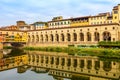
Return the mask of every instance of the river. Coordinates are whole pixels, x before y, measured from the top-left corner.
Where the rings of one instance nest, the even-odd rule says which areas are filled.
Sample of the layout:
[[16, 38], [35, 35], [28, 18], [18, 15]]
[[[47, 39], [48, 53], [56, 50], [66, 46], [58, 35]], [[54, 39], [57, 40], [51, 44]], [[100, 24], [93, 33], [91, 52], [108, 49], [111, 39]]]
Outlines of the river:
[[66, 53], [47, 52], [35, 51], [25, 51], [18, 49], [14, 49], [12, 50], [3, 50], [0, 54], [2, 54], [2, 56], [0, 60], [0, 80], [120, 80], [120, 61], [116, 59], [107, 59], [101, 58], [94, 56], [87, 56], [73, 55], [69, 55]]

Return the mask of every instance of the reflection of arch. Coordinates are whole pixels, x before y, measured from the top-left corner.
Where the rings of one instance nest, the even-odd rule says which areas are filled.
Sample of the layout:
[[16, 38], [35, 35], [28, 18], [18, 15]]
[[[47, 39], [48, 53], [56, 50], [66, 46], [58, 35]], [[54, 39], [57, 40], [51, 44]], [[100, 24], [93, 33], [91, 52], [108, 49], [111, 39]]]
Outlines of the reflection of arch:
[[61, 41], [64, 41], [65, 37], [64, 39], [64, 34], [61, 34]]
[[67, 66], [71, 66], [71, 59], [66, 60], [68, 61], [67, 64]]
[[56, 65], [59, 65], [59, 58], [57, 56], [56, 61]]
[[51, 57], [51, 64], [54, 64], [54, 57]]
[[106, 41], [111, 41], [111, 36], [110, 32], [105, 31], [104, 33], [103, 31], [103, 40]]
[[77, 34], [75, 33], [73, 33], [73, 41], [77, 41]]
[[76, 67], [77, 67], [77, 59], [74, 59], [74, 63], [73, 66]]
[[43, 42], [43, 35], [41, 35], [41, 42]]
[[60, 35], [56, 34], [56, 41], [59, 42], [59, 36]]
[[80, 60], [80, 68], [84, 68], [85, 65], [84, 62], [85, 64], [84, 60]]
[[91, 33], [89, 32], [87, 32], [87, 41], [91, 41]]
[[67, 34], [67, 40], [70, 41], [71, 41], [71, 36], [68, 32]]
[[80, 41], [84, 41], [84, 34], [82, 33], [80, 33]]
[[98, 32], [95, 32], [94, 35], [95, 38], [94, 39], [95, 41], [99, 41], [100, 37]]
[[39, 42], [39, 37], [40, 36], [36, 35], [36, 42]]
[[60, 59], [62, 60], [62, 61], [61, 65], [64, 66], [65, 64], [65, 58]]
[[103, 64], [103, 69], [106, 71], [111, 71], [112, 67], [111, 61], [104, 61]]
[[100, 68], [100, 61], [95, 61], [95, 66], [94, 66], [96, 70], [99, 70]]
[[46, 33], [45, 37], [45, 41], [48, 42], [48, 35]]
[[53, 34], [52, 35], [51, 33], [50, 38], [52, 42], [54, 41], [53, 36]]
[[92, 68], [92, 62], [93, 61], [89, 60], [87, 62], [87, 68], [90, 69]]

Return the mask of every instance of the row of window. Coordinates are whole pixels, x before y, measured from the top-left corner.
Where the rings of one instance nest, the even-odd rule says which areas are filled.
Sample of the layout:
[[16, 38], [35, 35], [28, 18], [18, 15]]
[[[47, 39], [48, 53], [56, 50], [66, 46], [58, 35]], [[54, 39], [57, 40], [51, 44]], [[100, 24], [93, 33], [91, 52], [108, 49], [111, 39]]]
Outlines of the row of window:
[[101, 19], [106, 19], [106, 16], [102, 16], [98, 17], [94, 17], [90, 19], [92, 20], [96, 20]]
[[66, 21], [62, 22], [54, 22], [48, 24], [51, 26], [61, 25], [65, 25], [70, 24], [70, 21]]
[[107, 21], [101, 22], [103, 21], [99, 22], [91, 22], [92, 25], [101, 24], [108, 24], [113, 22], [111, 21]]

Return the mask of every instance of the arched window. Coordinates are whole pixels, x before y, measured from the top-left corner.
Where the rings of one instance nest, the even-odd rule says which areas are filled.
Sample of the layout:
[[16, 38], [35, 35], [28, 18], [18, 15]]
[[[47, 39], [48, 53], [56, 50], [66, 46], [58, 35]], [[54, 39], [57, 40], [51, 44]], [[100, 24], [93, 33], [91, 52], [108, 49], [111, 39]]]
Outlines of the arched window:
[[70, 41], [71, 41], [71, 36], [68, 32], [67, 34], [67, 40]]
[[95, 32], [94, 35], [94, 39], [95, 41], [99, 41], [100, 39], [99, 33], [97, 32]]
[[36, 42], [39, 42], [39, 37], [40, 36], [36, 35]]
[[89, 32], [87, 32], [87, 41], [91, 41], [91, 33]]
[[111, 41], [111, 36], [110, 32], [105, 31], [104, 33], [103, 31], [103, 41]]
[[56, 34], [56, 41], [59, 42], [59, 36], [60, 35]]
[[46, 33], [45, 37], [45, 41], [48, 42], [48, 35]]
[[80, 33], [80, 41], [84, 41], [84, 34], [82, 33]]
[[32, 36], [32, 41], [33, 43], [35, 38], [33, 34]]
[[41, 42], [43, 42], [43, 35], [41, 35]]
[[50, 37], [51, 41], [53, 42], [54, 41], [53, 34], [51, 34]]
[[65, 34], [61, 34], [61, 41], [64, 41], [65, 40], [64, 35]]
[[30, 35], [29, 34], [28, 37], [28, 42], [31, 42], [30, 38], [31, 39]]
[[75, 33], [73, 33], [73, 40], [76, 41], [77, 41], [77, 34]]

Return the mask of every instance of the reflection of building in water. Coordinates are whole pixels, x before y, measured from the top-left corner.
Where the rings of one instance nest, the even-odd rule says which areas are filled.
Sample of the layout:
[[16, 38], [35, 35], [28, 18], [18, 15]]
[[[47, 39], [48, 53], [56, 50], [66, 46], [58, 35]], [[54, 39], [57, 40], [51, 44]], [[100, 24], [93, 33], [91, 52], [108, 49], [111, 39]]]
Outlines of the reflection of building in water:
[[3, 52], [4, 51], [0, 50], [0, 59], [3, 58]]
[[[120, 62], [108, 60], [104, 61], [98, 59], [98, 57], [84, 56], [76, 56], [58, 53], [59, 54], [54, 53], [40, 52], [31, 52], [27, 54], [29, 55], [24, 55], [18, 56], [2, 59], [0, 59], [0, 71], [3, 70], [10, 69], [15, 67], [18, 67], [18, 71], [18, 73], [22, 73], [25, 72], [30, 66], [30, 69], [35, 72], [38, 73], [48, 72], [48, 74], [53, 76], [55, 80], [56, 79], [59, 80], [63, 80], [63, 78], [69, 78], [73, 80], [104, 80], [115, 79], [119, 79], [120, 77]], [[17, 66], [23, 66], [25, 67], [20, 67]], [[26, 65], [29, 66], [29, 67], [26, 67]]]
[[[30, 53], [28, 56], [29, 56], [28, 63], [28, 65], [33, 66], [46, 68], [51, 69], [49, 72], [50, 74], [54, 74], [54, 73], [59, 75], [63, 75], [62, 74], [58, 72], [60, 71], [71, 72], [71, 73], [82, 74], [94, 76], [99, 77], [99, 76], [103, 78], [112, 79], [119, 79], [120, 77], [120, 63], [115, 61], [106, 61], [108, 60], [104, 61], [98, 60], [98, 58], [96, 57], [84, 56], [86, 57], [82, 56], [75, 56], [67, 55], [51, 54], [37, 54], [33, 53], [35, 54]], [[55, 70], [54, 69], [59, 71], [57, 72], [51, 70]], [[92, 78], [94, 78], [93, 76]]]
[[3, 54], [5, 55], [10, 53], [12, 49], [3, 49]]
[[20, 66], [26, 65], [28, 63], [28, 59], [27, 55], [22, 55], [20, 56], [16, 56], [2, 59], [0, 59], [0, 71], [9, 69], [14, 68]]

